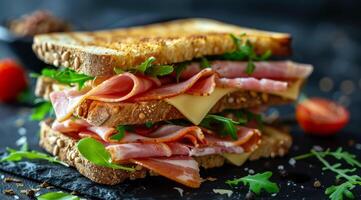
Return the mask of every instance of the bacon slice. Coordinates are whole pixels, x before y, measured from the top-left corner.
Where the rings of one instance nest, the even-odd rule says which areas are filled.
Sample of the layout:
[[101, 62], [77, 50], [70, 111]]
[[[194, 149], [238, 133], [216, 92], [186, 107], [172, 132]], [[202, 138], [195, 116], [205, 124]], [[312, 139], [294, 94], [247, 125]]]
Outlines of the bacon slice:
[[158, 158], [136, 159], [130, 159], [134, 163], [140, 165], [161, 175], [189, 187], [196, 188], [200, 188], [201, 180], [199, 172], [199, 168], [198, 164], [192, 157], [184, 156], [175, 156], [170, 158]]
[[93, 88], [87, 88], [79, 91], [75, 88], [69, 90], [54, 92], [51, 93], [50, 96], [51, 101], [54, 107], [55, 112], [58, 121], [63, 121], [71, 117], [72, 113], [79, 104], [86, 99], [90, 99], [102, 101], [107, 102], [118, 102], [127, 100], [132, 97], [136, 95], [144, 92], [155, 86], [157, 82], [151, 79], [147, 78], [143, 76], [136, 76], [130, 73], [124, 73], [112, 77], [104, 81], [98, 85]]
[[112, 144], [106, 147], [112, 158], [112, 162], [122, 162], [122, 161], [134, 158], [139, 158], [160, 157], [168, 157], [178, 155], [184, 155], [188, 156], [190, 151], [187, 146], [179, 143], [128, 143], [126, 144]]
[[[222, 78], [230, 78], [251, 77], [258, 78], [281, 79], [292, 79], [307, 78], [311, 74], [313, 70], [313, 66], [306, 64], [302, 64], [290, 61], [264, 61], [254, 62], [256, 67], [254, 72], [250, 75], [246, 74], [245, 71], [247, 67], [247, 62], [241, 61], [228, 61], [216, 60], [211, 63], [212, 69], [216, 71]], [[201, 69], [200, 64], [195, 62], [187, 66], [187, 67], [182, 73], [180, 77], [183, 79], [186, 79], [198, 73]]]
[[171, 84], [158, 88], [149, 91], [139, 96], [134, 99], [136, 101], [144, 101], [162, 99], [167, 98], [188, 92], [192, 94], [204, 95], [208, 95], [214, 91], [215, 85], [215, 75], [213, 70], [209, 69], [204, 69], [199, 72], [187, 80], [183, 82], [179, 83]]
[[217, 80], [217, 86], [224, 87], [236, 88], [244, 90], [248, 90], [268, 93], [271, 92], [279, 92], [286, 91], [288, 87], [288, 83], [283, 81], [278, 81], [267, 79], [259, 79], [261, 80], [254, 78], [232, 78], [234, 79], [226, 78], [221, 78]]

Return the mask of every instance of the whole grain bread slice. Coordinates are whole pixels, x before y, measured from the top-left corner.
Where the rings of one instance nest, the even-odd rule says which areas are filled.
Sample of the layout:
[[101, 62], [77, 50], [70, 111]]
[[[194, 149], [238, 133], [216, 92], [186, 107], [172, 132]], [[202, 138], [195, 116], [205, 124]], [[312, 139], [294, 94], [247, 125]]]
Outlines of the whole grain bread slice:
[[290, 44], [291, 42], [290, 34], [262, 31], [254, 29], [244, 28], [208, 19], [186, 19], [162, 23], [130, 28], [90, 32], [77, 32], [44, 34], [35, 36], [33, 45], [33, 49], [37, 56], [46, 63], [58, 66], [68, 67], [91, 76], [110, 75], [114, 74], [114, 67], [125, 69], [133, 68], [152, 56], [156, 58], [155, 64], [170, 64], [192, 60], [203, 56], [216, 55], [220, 55], [235, 50], [236, 47], [230, 34], [242, 35], [242, 39], [250, 41], [254, 46], [256, 53], [262, 53], [270, 49], [273, 55], [280, 56], [288, 56], [291, 52]]
[[[53, 155], [58, 157], [62, 161], [77, 169], [81, 174], [95, 182], [110, 185], [114, 185], [122, 182], [127, 179], [132, 179], [144, 178], [148, 175], [152, 175], [153, 173], [139, 165], [134, 166], [137, 171], [131, 172], [120, 170], [115, 170], [110, 168], [94, 165], [83, 157], [80, 154], [76, 147], [76, 140], [59, 132], [53, 130], [51, 127], [52, 120], [48, 119], [40, 123], [41, 128], [40, 133], [40, 146]], [[265, 132], [262, 133], [262, 141], [259, 147], [250, 155], [249, 160], [256, 160], [263, 157], [266, 158], [285, 155], [288, 151], [292, 143], [292, 139], [290, 135], [272, 128], [267, 128]], [[208, 168], [221, 167], [227, 162], [223, 156], [219, 155], [208, 155], [210, 156], [194, 157], [200, 166], [206, 169]]]
[[[73, 115], [81, 118], [96, 126], [103, 126], [114, 127], [119, 125], [142, 124], [149, 122], [156, 122], [160, 121], [185, 118], [185, 116], [175, 107], [163, 100], [157, 100], [131, 103], [123, 102], [111, 103], [92, 100], [85, 100], [75, 111]], [[210, 113], [218, 113], [224, 110], [229, 109], [251, 108], [261, 106], [267, 106], [285, 104], [292, 102], [293, 100], [274, 95], [251, 91], [236, 91], [225, 96], [218, 101], [211, 110]], [[45, 99], [49, 99], [49, 94], [54, 90], [62, 90], [65, 86], [57, 83], [53, 80], [45, 77], [39, 77], [37, 83], [35, 93], [36, 95]]]

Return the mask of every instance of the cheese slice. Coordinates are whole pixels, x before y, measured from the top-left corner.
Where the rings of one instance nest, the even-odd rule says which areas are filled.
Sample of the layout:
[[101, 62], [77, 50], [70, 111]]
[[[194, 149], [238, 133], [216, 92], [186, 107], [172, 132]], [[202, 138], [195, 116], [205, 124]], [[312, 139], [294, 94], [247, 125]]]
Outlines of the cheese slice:
[[236, 90], [232, 88], [215, 88], [215, 90], [208, 96], [198, 96], [186, 94], [179, 95], [168, 99], [165, 99], [165, 101], [177, 108], [184, 116], [194, 124], [197, 125], [199, 124], [211, 109], [221, 98], [227, 94], [232, 92]]
[[295, 100], [298, 98], [302, 84], [304, 81], [304, 79], [298, 79], [298, 80], [292, 83], [291, 84], [289, 88], [285, 91], [281, 92], [269, 92], [269, 94], [272, 94], [283, 97], [288, 99]]
[[222, 156], [231, 163], [237, 166], [240, 166], [247, 161], [248, 157], [252, 154], [250, 152], [248, 153], [237, 154], [229, 153], [223, 153]]
[[[198, 125], [208, 113], [215, 104], [224, 96], [229, 93], [236, 91], [238, 89], [230, 88], [220, 88], [216, 87], [213, 93], [208, 96], [198, 96], [186, 94], [182, 94], [171, 98], [165, 99], [165, 101], [177, 108], [184, 116], [194, 124]], [[281, 92], [275, 92], [269, 93], [279, 96], [292, 100], [296, 100], [298, 97], [302, 83], [303, 83], [304, 79], [299, 79], [291, 84], [287, 91]]]

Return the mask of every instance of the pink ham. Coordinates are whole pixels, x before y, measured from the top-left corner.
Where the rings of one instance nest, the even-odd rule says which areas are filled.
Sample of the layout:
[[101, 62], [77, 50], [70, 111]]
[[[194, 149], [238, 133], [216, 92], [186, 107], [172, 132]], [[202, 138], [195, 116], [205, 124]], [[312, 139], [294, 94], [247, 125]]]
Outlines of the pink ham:
[[204, 69], [199, 72], [184, 82], [171, 84], [154, 89], [147, 92], [134, 99], [136, 101], [145, 101], [162, 99], [172, 97], [189, 91], [190, 94], [204, 95], [208, 95], [214, 91], [215, 85], [215, 75], [213, 70], [209, 69]]
[[254, 91], [261, 92], [269, 93], [274, 92], [279, 92], [286, 91], [288, 87], [288, 83], [283, 81], [278, 81], [267, 79], [259, 79], [261, 80], [254, 78], [219, 78], [221, 79], [217, 79], [217, 86], [222, 87], [233, 88], [237, 88], [237, 89]]
[[192, 157], [186, 156], [175, 156], [168, 158], [157, 158], [135, 159], [130, 159], [134, 163], [140, 165], [163, 176], [189, 187], [196, 188], [200, 188], [201, 180], [199, 172], [199, 168], [198, 164]]
[[143, 76], [136, 76], [130, 73], [124, 73], [112, 77], [106, 80], [93, 88], [85, 88], [80, 92], [75, 88], [68, 90], [56, 92], [53, 92], [49, 95], [54, 108], [56, 116], [58, 121], [63, 121], [69, 118], [72, 114], [76, 107], [82, 103], [85, 99], [90, 99], [108, 102], [119, 102], [127, 100], [132, 97], [136, 95], [144, 92], [155, 86], [157, 82]]
[[[256, 67], [254, 72], [250, 75], [246, 74], [245, 71], [247, 67], [247, 62], [241, 61], [228, 61], [216, 60], [211, 63], [212, 69], [218, 73], [220, 77], [227, 78], [253, 77], [256, 78], [282, 79], [293, 79], [306, 78], [312, 73], [313, 69], [312, 65], [296, 63], [291, 61], [266, 61], [254, 62]], [[198, 73], [201, 69], [199, 63], [194, 62], [187, 66], [187, 67], [182, 73], [180, 77], [183, 79], [187, 79]]]
[[139, 158], [160, 157], [168, 157], [178, 155], [184, 155], [189, 156], [189, 148], [185, 145], [178, 143], [128, 143], [126, 144], [112, 144], [106, 147], [107, 151], [110, 153], [113, 162], [120, 162], [134, 158]]
[[197, 146], [204, 143], [205, 142], [204, 137], [202, 131], [199, 127], [195, 126], [188, 126], [188, 127], [173, 125], [163, 125], [156, 130], [152, 132], [146, 136], [138, 135], [140, 134], [132, 133], [128, 132], [125, 136], [119, 143], [132, 143], [136, 142], [151, 143], [156, 143], [173, 142], [177, 141], [190, 142], [192, 145]]

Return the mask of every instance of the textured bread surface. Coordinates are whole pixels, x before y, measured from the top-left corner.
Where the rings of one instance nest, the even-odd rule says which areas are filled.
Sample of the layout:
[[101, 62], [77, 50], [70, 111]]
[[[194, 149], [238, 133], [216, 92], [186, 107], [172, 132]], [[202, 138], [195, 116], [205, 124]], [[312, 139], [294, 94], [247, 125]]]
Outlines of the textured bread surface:
[[[85, 100], [76, 110], [73, 115], [81, 118], [96, 126], [103, 126], [114, 127], [121, 124], [125, 125], [134, 124], [143, 124], [147, 122], [156, 122], [160, 121], [185, 118], [185, 116], [175, 107], [163, 100], [158, 100], [130, 103], [124, 102], [110, 103], [92, 100]], [[215, 106], [211, 109], [210, 113], [217, 113], [227, 109], [251, 108], [259, 106], [267, 106], [285, 104], [292, 102], [292, 100], [278, 96], [264, 93], [249, 91], [236, 91], [225, 96], [218, 101]], [[54, 89], [58, 90], [64, 87], [64, 85], [55, 83], [54, 81], [48, 78], [40, 77], [38, 79], [35, 92], [37, 96], [45, 99], [49, 99], [49, 95]]]
[[272, 50], [272, 55], [281, 56], [288, 56], [291, 52], [290, 46], [291, 38], [289, 34], [262, 31], [254, 29], [244, 28], [208, 19], [182, 19], [168, 22], [137, 27], [91, 32], [76, 32], [44, 34], [35, 36], [33, 46], [33, 50], [40, 59], [49, 64], [56, 66], [68, 67], [75, 70], [92, 76], [109, 75], [114, 74], [114, 67], [125, 69], [133, 68], [152, 56], [156, 58], [155, 64], [170, 64], [192, 60], [203, 56], [220, 55], [235, 50], [236, 46], [229, 34], [243, 35], [244, 41], [248, 39], [254, 46], [256, 53], [260, 54], [268, 50]]
[[[51, 129], [51, 120], [49, 119], [40, 123], [41, 128], [40, 135], [40, 146], [53, 155], [58, 157], [62, 161], [77, 169], [81, 174], [95, 182], [110, 185], [114, 185], [122, 182], [127, 179], [131, 179], [144, 178], [148, 175], [153, 174], [152, 172], [138, 165], [134, 166], [137, 171], [131, 172], [120, 170], [115, 170], [113, 169], [95, 165], [91, 163], [83, 157], [80, 154], [76, 147], [76, 140], [59, 132], [55, 131]], [[264, 132], [262, 135], [262, 141], [258, 148], [253, 152], [249, 158], [251, 160], [255, 160], [263, 157], [266, 158], [278, 156], [284, 156], [288, 151], [292, 143], [292, 139], [289, 134], [281, 132]], [[195, 157], [196, 160], [203, 169], [211, 168], [223, 166], [226, 162], [225, 158], [220, 155], [208, 155], [210, 156]]]

